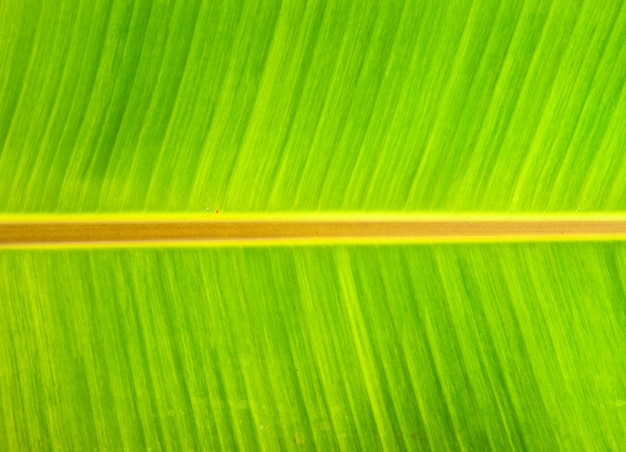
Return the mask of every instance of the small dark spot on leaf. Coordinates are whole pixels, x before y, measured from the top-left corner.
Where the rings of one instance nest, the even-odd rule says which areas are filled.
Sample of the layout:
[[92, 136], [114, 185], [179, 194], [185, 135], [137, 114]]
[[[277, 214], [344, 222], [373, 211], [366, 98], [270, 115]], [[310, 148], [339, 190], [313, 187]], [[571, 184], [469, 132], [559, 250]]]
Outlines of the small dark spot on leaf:
[[305, 437], [304, 433], [298, 432], [294, 434], [294, 441], [295, 443], [300, 445], [305, 444]]
[[419, 434], [415, 432], [414, 432], [412, 433], [411, 434], [411, 439], [416, 442], [421, 442], [426, 438], [421, 434]]

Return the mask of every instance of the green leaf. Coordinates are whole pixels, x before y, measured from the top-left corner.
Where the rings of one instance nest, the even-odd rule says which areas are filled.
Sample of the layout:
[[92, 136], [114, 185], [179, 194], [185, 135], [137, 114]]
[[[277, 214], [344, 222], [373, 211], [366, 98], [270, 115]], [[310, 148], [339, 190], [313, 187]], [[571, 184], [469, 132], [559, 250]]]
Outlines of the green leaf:
[[31, 1], [5, 0], [0, 10], [2, 53], [0, 68], [0, 213], [202, 212], [205, 206], [229, 212], [391, 211], [396, 212], [528, 212], [623, 211], [626, 206], [625, 128], [626, 14], [622, 1], [480, 1], [286, 1], [268, 0], [210, 1]]
[[0, 253], [0, 299], [11, 301], [0, 303], [0, 448], [4, 450], [53, 448], [135, 450], [157, 449], [252, 450], [316, 449], [374, 450], [381, 449], [488, 450], [618, 450], [624, 446], [626, 419], [626, 366], [619, 351], [626, 348], [625, 243], [546, 243], [247, 247], [7, 250]]
[[[538, 219], [543, 213], [623, 213], [626, 209], [626, 94], [626, 11], [623, 1], [250, 0], [4, 0], [0, 2], [0, 213], [4, 220], [57, 219], [132, 217], [182, 219], [218, 211], [240, 218], [266, 213], [291, 217], [329, 213], [349, 218], [354, 214], [473, 213], [525, 212]], [[0, 450], [381, 450], [621, 450], [626, 442], [625, 288], [626, 242], [602, 241], [353, 245], [319, 242], [297, 245], [257, 243], [131, 247], [92, 245], [0, 248]]]

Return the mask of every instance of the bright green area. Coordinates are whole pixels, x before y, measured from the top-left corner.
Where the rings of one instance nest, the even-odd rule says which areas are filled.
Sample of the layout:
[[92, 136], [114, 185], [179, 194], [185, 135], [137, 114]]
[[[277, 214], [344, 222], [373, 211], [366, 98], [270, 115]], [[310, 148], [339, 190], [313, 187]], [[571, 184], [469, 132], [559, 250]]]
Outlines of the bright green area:
[[626, 330], [626, 243], [551, 243], [415, 245], [366, 245], [131, 249], [2, 250], [0, 260], [0, 450], [188, 450], [296, 450], [549, 450], [620, 450], [626, 447]]
[[72, 0], [3, 0], [0, 4], [0, 212], [203, 212], [205, 207], [226, 212], [301, 211], [624, 211], [626, 207], [626, 95], [626, 11], [621, 0], [516, 1], [340, 0], [184, 0], [86, 1]]

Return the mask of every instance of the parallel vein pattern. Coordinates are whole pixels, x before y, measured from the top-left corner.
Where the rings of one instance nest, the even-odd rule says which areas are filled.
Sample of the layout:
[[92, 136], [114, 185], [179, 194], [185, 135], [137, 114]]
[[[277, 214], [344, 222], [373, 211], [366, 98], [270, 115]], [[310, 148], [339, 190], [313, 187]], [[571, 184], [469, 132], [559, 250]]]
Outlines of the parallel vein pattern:
[[151, 1], [5, 0], [0, 7], [0, 212], [201, 212], [205, 207], [231, 212], [296, 211], [621, 211], [626, 209], [626, 166], [622, 155], [626, 144], [626, 102], [623, 89], [626, 76], [626, 12], [623, 1], [559, 0], [453, 1], [396, 0], [347, 2], [328, 0]]
[[304, 247], [28, 250], [0, 252], [0, 420], [0, 449], [147, 450], [290, 450], [621, 450], [626, 442], [626, 366], [624, 362], [626, 309], [626, 243], [423, 245]]

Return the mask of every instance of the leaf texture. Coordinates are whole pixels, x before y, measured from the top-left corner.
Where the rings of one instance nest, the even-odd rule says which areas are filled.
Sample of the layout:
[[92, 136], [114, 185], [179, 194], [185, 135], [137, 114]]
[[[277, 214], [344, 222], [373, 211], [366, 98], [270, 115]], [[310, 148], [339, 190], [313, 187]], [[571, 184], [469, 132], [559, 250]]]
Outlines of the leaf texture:
[[622, 1], [450, 1], [396, 0], [347, 2], [315, 0], [155, 1], [4, 0], [0, 8], [0, 213], [202, 212], [204, 206], [229, 212], [391, 211], [396, 212], [532, 212], [623, 211], [626, 207], [625, 124], [626, 12]]
[[0, 450], [82, 449], [137, 450], [157, 449], [248, 450], [620, 450], [626, 440], [626, 366], [619, 352], [624, 349], [626, 247], [623, 242], [540, 243], [169, 248], [4, 250], [0, 258]]
[[[110, 213], [184, 216], [203, 212], [304, 214], [408, 213], [618, 213], [626, 211], [626, 94], [626, 9], [623, 1], [558, 0], [450, 1], [408, 0], [133, 0], [4, 0], [0, 2], [0, 214], [22, 219], [41, 212], [59, 220], [86, 213], [105, 220]], [[525, 242], [505, 243], [240, 245], [143, 247], [60, 247], [0, 249], [0, 450], [621, 450], [626, 445], [626, 366], [621, 358], [626, 347], [626, 242]]]

